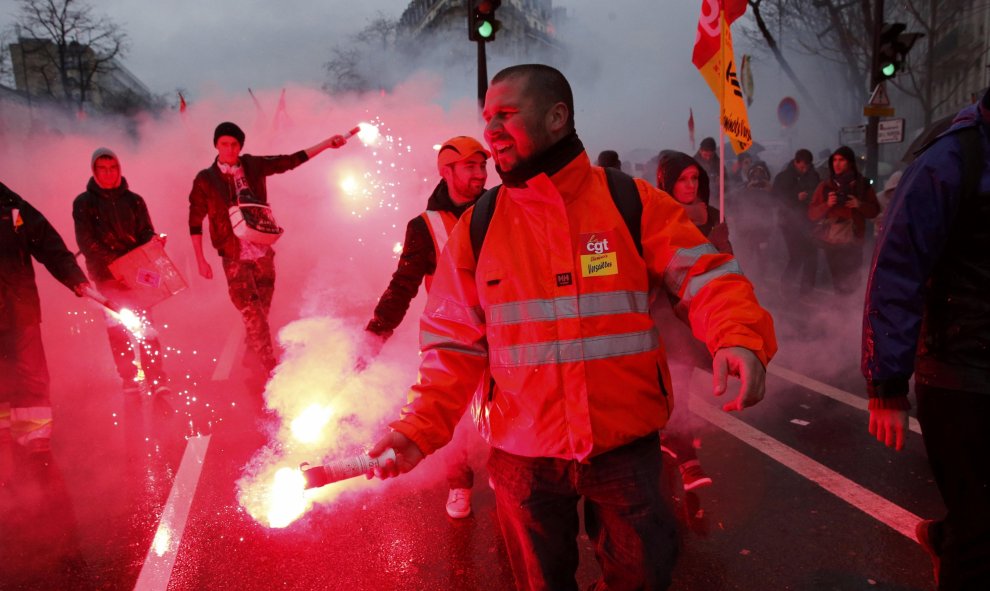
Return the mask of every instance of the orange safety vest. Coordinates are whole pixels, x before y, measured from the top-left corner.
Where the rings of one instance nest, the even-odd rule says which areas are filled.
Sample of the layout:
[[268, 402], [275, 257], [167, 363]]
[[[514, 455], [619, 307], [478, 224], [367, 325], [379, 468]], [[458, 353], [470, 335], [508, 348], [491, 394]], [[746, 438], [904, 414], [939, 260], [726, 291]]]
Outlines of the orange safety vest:
[[552, 177], [537, 175], [520, 188], [502, 188], [477, 263], [474, 258], [469, 232], [471, 210], [453, 231], [439, 265], [421, 324], [422, 359], [419, 382], [414, 386], [401, 419], [391, 426], [411, 439], [426, 454], [445, 444], [487, 369], [495, 386], [481, 411], [481, 429], [492, 446], [517, 455], [585, 460], [663, 428], [672, 408], [669, 374], [661, 341], [649, 313], [650, 289], [662, 287], [679, 296], [697, 336], [704, 337], [711, 351], [730, 346], [748, 347], [766, 364], [776, 349], [771, 317], [757, 303], [750, 284], [731, 255], [718, 253], [691, 223], [679, 203], [640, 180], [636, 180], [643, 204], [642, 231], [643, 257], [638, 254], [632, 238], [609, 193], [605, 174], [583, 153]]
[[[448, 211], [426, 210], [421, 215], [425, 222], [432, 238], [436, 254], [435, 258], [438, 262], [448, 239], [450, 233], [458, 221], [458, 217], [452, 212]], [[429, 292], [431, 288], [433, 278], [433, 274], [426, 274], [424, 277], [426, 290]]]

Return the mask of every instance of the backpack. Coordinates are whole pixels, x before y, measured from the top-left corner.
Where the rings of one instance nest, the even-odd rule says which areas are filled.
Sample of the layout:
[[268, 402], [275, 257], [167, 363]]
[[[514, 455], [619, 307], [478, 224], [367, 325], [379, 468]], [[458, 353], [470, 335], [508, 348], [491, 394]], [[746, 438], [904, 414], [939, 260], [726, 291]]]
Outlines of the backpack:
[[[604, 168], [611, 197], [633, 239], [637, 251], [642, 257], [641, 229], [642, 203], [638, 189], [632, 177], [614, 168]], [[470, 223], [470, 235], [473, 252], [477, 262], [493, 214], [501, 185], [497, 185], [484, 193], [476, 202]]]

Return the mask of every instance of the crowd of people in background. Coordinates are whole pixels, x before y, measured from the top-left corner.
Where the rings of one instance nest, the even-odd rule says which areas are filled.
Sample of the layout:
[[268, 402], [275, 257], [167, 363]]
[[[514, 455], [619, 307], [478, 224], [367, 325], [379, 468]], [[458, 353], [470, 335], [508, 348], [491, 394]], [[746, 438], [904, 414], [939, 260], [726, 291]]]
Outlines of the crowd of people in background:
[[[725, 218], [731, 222], [736, 252], [748, 276], [756, 280], [758, 287], [767, 287], [786, 298], [797, 296], [804, 303], [813, 304], [815, 287], [843, 296], [854, 294], [864, 283], [864, 262], [880, 221], [884, 204], [889, 202], [901, 173], [896, 171], [887, 177], [880, 193], [860, 171], [861, 158], [848, 146], [820, 150], [817, 164], [810, 149], [800, 148], [778, 171], [750, 150], [732, 156], [728, 163], [721, 163], [714, 137], [705, 137], [692, 158], [694, 165], [704, 174], [706, 187], [717, 203], [721, 181], [725, 191]], [[640, 176], [652, 181], [667, 150], [663, 150], [643, 166]], [[604, 150], [597, 160], [600, 166], [620, 166], [619, 155], [613, 150]], [[663, 188], [659, 179], [656, 186]]]

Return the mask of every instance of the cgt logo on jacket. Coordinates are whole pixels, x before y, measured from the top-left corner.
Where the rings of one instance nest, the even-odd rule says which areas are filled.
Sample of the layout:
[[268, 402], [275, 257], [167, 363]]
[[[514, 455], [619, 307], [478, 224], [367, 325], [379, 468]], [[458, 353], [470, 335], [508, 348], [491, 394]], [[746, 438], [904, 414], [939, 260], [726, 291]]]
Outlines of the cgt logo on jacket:
[[590, 277], [614, 275], [618, 273], [617, 262], [617, 253], [612, 251], [612, 247], [615, 243], [613, 231], [584, 234], [580, 235], [580, 263], [583, 277]]

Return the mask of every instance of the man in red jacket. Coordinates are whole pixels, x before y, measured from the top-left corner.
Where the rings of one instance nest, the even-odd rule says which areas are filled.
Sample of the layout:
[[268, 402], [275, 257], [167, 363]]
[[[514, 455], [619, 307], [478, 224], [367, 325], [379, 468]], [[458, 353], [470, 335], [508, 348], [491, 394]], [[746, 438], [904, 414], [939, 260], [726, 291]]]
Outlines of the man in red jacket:
[[593, 166], [575, 131], [573, 100], [569, 83], [560, 72], [543, 64], [508, 67], [494, 77], [485, 100], [486, 138], [503, 181], [483, 243], [476, 258], [470, 226], [481, 205], [464, 214], [441, 257], [421, 324], [422, 364], [403, 414], [370, 452], [375, 457], [392, 447], [398, 459], [387, 464], [381, 475], [387, 478], [412, 469], [428, 454], [446, 444], [481, 381], [491, 384], [479, 413], [479, 427], [493, 447], [488, 465], [496, 497], [498, 516], [518, 589], [574, 589], [577, 564], [578, 502], [584, 497], [586, 531], [594, 542], [603, 577], [598, 587], [620, 589], [663, 589], [669, 585], [676, 551], [675, 529], [660, 490], [661, 459], [658, 430], [664, 426], [672, 406], [669, 373], [657, 330], [648, 312], [651, 288], [667, 290], [714, 355], [715, 392], [724, 394], [728, 375], [738, 375], [743, 383], [738, 397], [722, 408], [736, 411], [761, 401], [765, 390], [765, 365], [777, 350], [771, 317], [759, 304], [732, 255], [720, 253], [705, 239], [674, 200], [640, 179], [634, 182], [642, 207], [635, 236], [617, 208], [603, 169]]

